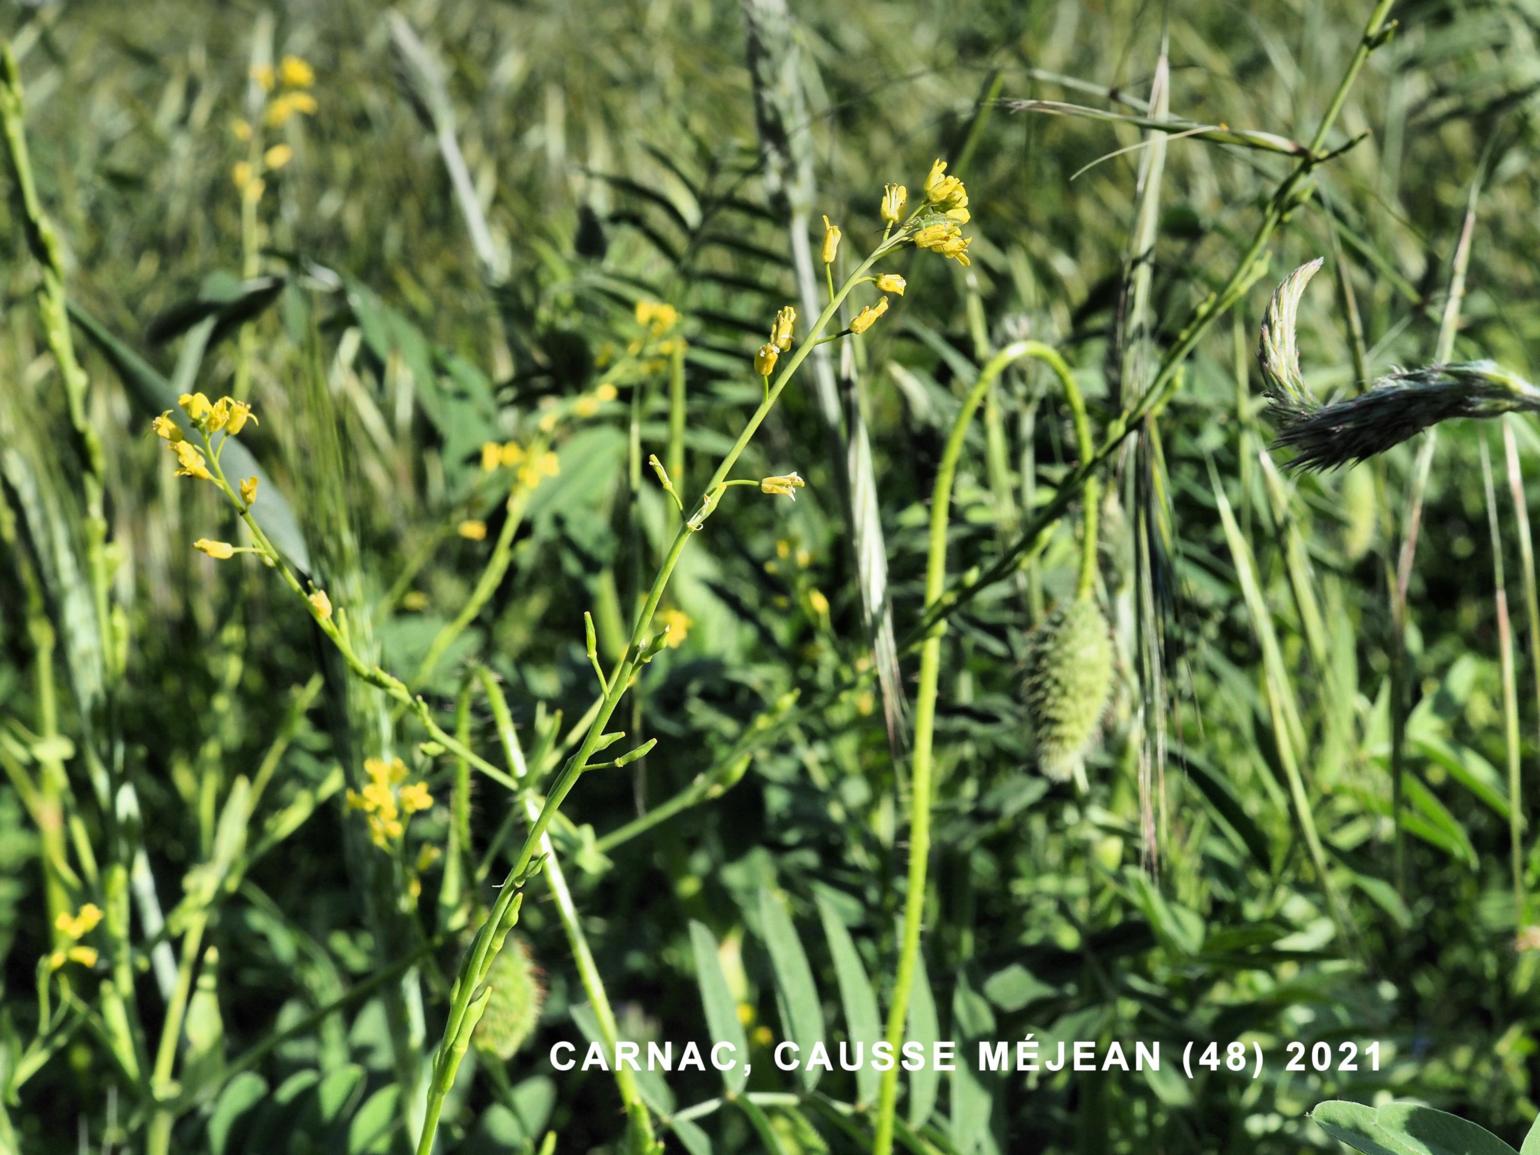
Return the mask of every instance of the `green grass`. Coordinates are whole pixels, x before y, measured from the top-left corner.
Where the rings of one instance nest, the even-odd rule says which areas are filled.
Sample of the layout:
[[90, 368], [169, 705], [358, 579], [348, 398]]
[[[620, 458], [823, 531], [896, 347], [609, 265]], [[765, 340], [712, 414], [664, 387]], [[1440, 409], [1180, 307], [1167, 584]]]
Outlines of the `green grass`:
[[[107, 5], [22, 8], [8, 33], [0, 214], [0, 1150], [289, 1151], [1274, 1152], [1498, 1140], [1403, 1099], [1474, 1120], [1516, 1148], [1535, 1114], [1537, 936], [1528, 911], [1540, 860], [1526, 814], [1540, 734], [1540, 616], [1527, 510], [1540, 447], [1521, 389], [1540, 330], [1532, 95], [1539, 18], [1527, 3], [1238, 6], [1044, 3], [842, 7], [673, 0], [489, 6], [461, 0], [226, 9], [174, 0], [125, 20]], [[1261, 1043], [1264, 1075], [777, 1071], [775, 1043], [1019, 1040], [1068, 1040]], [[1110, 623], [1114, 683], [1077, 781], [1043, 773], [1028, 700], [1042, 687], [1040, 625], [1083, 597]], [[971, 265], [883, 241], [883, 185], [905, 182], [913, 209], [936, 156], [967, 183]], [[717, 1038], [742, 1042], [753, 1073], [553, 1071], [552, 1044]], [[192, 392], [249, 399], [259, 420], [222, 444], [212, 481], [183, 478], [150, 420]], [[544, 993], [530, 1037], [506, 1060], [475, 1042], [513, 922]], [[1258, 334], [1278, 283], [1318, 256], [1326, 273], [1287, 312], [1294, 374], [1257, 368]], [[1285, 1071], [1285, 1045], [1380, 1041], [1380, 1071]], [[861, 262], [906, 279], [869, 331], [830, 340], [877, 297]], [[783, 305], [797, 307], [796, 339], [762, 380], [754, 356]], [[1351, 470], [1294, 471], [1279, 435], [1313, 452], [1376, 451]], [[1420, 440], [1375, 442], [1413, 404]], [[825, 213], [844, 233], [833, 269], [820, 261]]]

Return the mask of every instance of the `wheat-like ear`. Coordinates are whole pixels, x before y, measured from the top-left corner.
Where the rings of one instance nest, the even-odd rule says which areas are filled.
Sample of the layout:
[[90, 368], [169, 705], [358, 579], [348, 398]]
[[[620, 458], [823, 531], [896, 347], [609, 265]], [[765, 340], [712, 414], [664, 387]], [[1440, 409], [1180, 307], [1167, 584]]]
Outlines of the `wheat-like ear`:
[[1430, 365], [1410, 370], [1394, 370], [1359, 395], [1320, 405], [1306, 387], [1300, 370], [1296, 338], [1297, 306], [1306, 286], [1323, 262], [1318, 259], [1296, 269], [1279, 285], [1271, 300], [1260, 331], [1258, 355], [1269, 413], [1278, 430], [1274, 446], [1295, 450], [1290, 468], [1322, 471], [1360, 462], [1387, 450], [1444, 420], [1465, 417], [1485, 418], [1516, 411], [1540, 411], [1540, 390], [1523, 378], [1489, 360]]

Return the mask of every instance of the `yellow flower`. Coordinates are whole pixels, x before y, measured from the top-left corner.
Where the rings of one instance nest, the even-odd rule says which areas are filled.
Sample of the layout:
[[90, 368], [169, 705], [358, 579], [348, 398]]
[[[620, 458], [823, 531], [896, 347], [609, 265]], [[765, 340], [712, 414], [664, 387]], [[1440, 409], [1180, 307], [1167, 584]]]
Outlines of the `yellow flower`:
[[264, 115], [264, 121], [269, 127], [276, 128], [283, 126], [295, 115], [313, 115], [318, 107], [313, 96], [306, 92], [286, 92], [277, 97], [268, 105]]
[[850, 323], [850, 332], [857, 334], [861, 334], [865, 332], [887, 311], [890, 298], [884, 296], [874, 305], [869, 305], [863, 308]]
[[591, 395], [581, 395], [574, 405], [574, 413], [580, 418], [590, 418], [599, 412], [599, 401]]
[[657, 615], [659, 623], [663, 626], [666, 634], [665, 643], [669, 648], [677, 648], [683, 644], [693, 623], [691, 618], [679, 609], [665, 609]]
[[879, 291], [903, 296], [906, 289], [906, 281], [904, 277], [898, 274], [891, 273], [878, 276], [875, 284]]
[[595, 398], [600, 402], [607, 403], [615, 401], [618, 397], [618, 391], [615, 385], [608, 382], [604, 382], [597, 387], [594, 393]]
[[211, 414], [213, 406], [206, 395], [201, 392], [181, 394], [178, 399], [178, 404], [193, 422], [201, 422]]
[[509, 441], [501, 446], [500, 455], [501, 465], [506, 468], [512, 468], [522, 463], [526, 455], [524, 449], [516, 442]]
[[235, 163], [231, 171], [232, 182], [237, 189], [243, 193], [252, 181], [254, 174], [252, 166], [249, 162], [243, 160]]
[[314, 71], [311, 65], [303, 59], [293, 55], [285, 55], [279, 66], [279, 78], [285, 86], [296, 88], [309, 88], [314, 82]]
[[958, 177], [945, 175], [948, 162], [936, 159], [926, 179], [924, 187], [927, 198], [930, 203], [947, 207], [966, 206], [968, 197], [963, 183]]
[[920, 248], [938, 252], [945, 257], [956, 260], [966, 268], [971, 262], [966, 251], [972, 239], [963, 236], [956, 222], [945, 221], [926, 226], [915, 233], [913, 239], [916, 246]]
[[554, 431], [559, 419], [559, 415], [557, 411], [553, 410], [542, 415], [538, 422], [538, 427], [541, 432], [548, 433]]
[[789, 305], [780, 309], [777, 313], [771, 334], [771, 341], [781, 352], [788, 351], [791, 347], [793, 342], [796, 311], [793, 306]]
[[316, 589], [308, 595], [307, 600], [311, 606], [316, 617], [323, 621], [331, 619], [333, 612], [332, 603], [324, 590]]
[[68, 960], [84, 967], [89, 968], [96, 966], [99, 956], [98, 951], [92, 947], [79, 945], [68, 948], [66, 955]]
[[184, 440], [183, 431], [179, 425], [171, 416], [171, 410], [167, 410], [152, 420], [152, 429], [157, 436], [169, 442], [175, 443]]
[[212, 476], [207, 467], [203, 452], [186, 440], [171, 443], [171, 447], [178, 457], [179, 467], [176, 475], [212, 481]]
[[648, 329], [655, 336], [660, 336], [669, 331], [677, 323], [679, 316], [677, 309], [665, 303], [648, 300], [639, 300], [635, 306], [635, 317], [637, 322]]
[[253, 132], [251, 124], [243, 118], [234, 118], [231, 123], [231, 132], [238, 141], [245, 142], [250, 141]]
[[56, 917], [55, 928], [71, 940], [78, 940], [88, 934], [100, 924], [103, 914], [100, 908], [94, 903], [85, 903], [78, 912], [72, 915], [67, 912], [62, 912]]
[[501, 447], [495, 442], [489, 441], [483, 443], [481, 449], [481, 469], [485, 472], [495, 472], [501, 464]]
[[761, 346], [756, 353], [754, 361], [754, 367], [757, 374], [763, 377], [768, 377], [775, 369], [779, 354], [775, 345], [770, 342]]
[[761, 491], [766, 494], [778, 496], [784, 496], [794, 501], [796, 496], [795, 490], [805, 487], [805, 482], [796, 471], [783, 475], [776, 475], [763, 478], [760, 483]]
[[830, 611], [830, 605], [825, 595], [819, 590], [814, 588], [807, 594], [807, 600], [810, 608], [815, 615], [820, 618], [828, 618]]
[[232, 544], [222, 541], [200, 538], [193, 543], [195, 549], [217, 560], [228, 560], [234, 556], [235, 548]]
[[239, 493], [245, 505], [249, 507], [255, 502], [259, 484], [259, 480], [255, 475], [241, 481], [239, 485]]
[[433, 804], [432, 799], [425, 782], [420, 781], [401, 787], [398, 796], [401, 808], [408, 815], [429, 809]]
[[487, 535], [487, 527], [484, 521], [477, 519], [464, 519], [457, 525], [457, 533], [462, 537], [472, 541], [484, 541]]
[[270, 170], [277, 170], [286, 166], [293, 159], [293, 150], [291, 146], [285, 143], [280, 143], [268, 148], [263, 156], [264, 166]]
[[840, 228], [831, 223], [827, 215], [823, 215], [822, 219], [825, 227], [825, 232], [822, 244], [821, 259], [827, 266], [835, 261], [842, 234]]
[[899, 184], [885, 184], [881, 208], [881, 216], [883, 221], [888, 224], [895, 224], [900, 221], [906, 208], [908, 195], [906, 186]]
[[412, 590], [401, 596], [400, 605], [403, 610], [410, 612], [418, 612], [424, 609], [431, 603], [427, 594], [420, 590]]
[[251, 68], [250, 77], [265, 91], [272, 91], [275, 85], [276, 79], [275, 71], [271, 66], [263, 65]]
[[253, 203], [260, 201], [265, 191], [265, 181], [258, 179], [254, 179], [241, 191], [244, 199]]

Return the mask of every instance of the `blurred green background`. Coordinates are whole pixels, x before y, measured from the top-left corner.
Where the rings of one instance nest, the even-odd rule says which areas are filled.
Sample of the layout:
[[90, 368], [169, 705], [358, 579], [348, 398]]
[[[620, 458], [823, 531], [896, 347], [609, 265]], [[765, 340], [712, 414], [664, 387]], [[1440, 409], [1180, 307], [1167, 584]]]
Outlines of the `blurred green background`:
[[[1076, 370], [1099, 439], [1244, 253], [1297, 158], [1195, 135], [1170, 137], [1156, 194], [1139, 194], [1152, 80], [1169, 64], [1169, 116], [1308, 142], [1358, 44], [1371, 4], [980, 2], [844, 5], [623, 2], [216, 5], [15, 5], [7, 11], [40, 197], [59, 230], [69, 296], [122, 344], [115, 354], [76, 331], [104, 456], [126, 658], [107, 737], [80, 706], [81, 668], [99, 664], [69, 621], [70, 558], [84, 549], [79, 464], [31, 295], [38, 279], [12, 198], [0, 208], [5, 304], [0, 337], [0, 752], [25, 771], [37, 759], [49, 677], [73, 743], [106, 742], [142, 813], [126, 816], [75, 780], [81, 841], [140, 849], [167, 912], [210, 852], [225, 790], [278, 750], [240, 876], [220, 898], [205, 940], [202, 1035], [177, 1113], [177, 1150], [406, 1151], [400, 1042], [436, 1043], [470, 908], [487, 903], [526, 821], [500, 785], [473, 777], [469, 898], [416, 853], [447, 841], [446, 805], [418, 818], [394, 875], [342, 847], [361, 819], [342, 802], [389, 715], [346, 680], [288, 591], [256, 564], [209, 561], [189, 543], [236, 533], [226, 510], [171, 476], [123, 351], [172, 378], [200, 319], [220, 318], [192, 379], [212, 396], [245, 382], [262, 424], [244, 437], [294, 512], [328, 590], [403, 677], [470, 596], [501, 525], [502, 499], [482, 484], [480, 443], [529, 439], [541, 415], [595, 389], [636, 332], [635, 302], [666, 300], [684, 317], [688, 493], [697, 490], [760, 396], [749, 363], [777, 307], [797, 297], [780, 171], [863, 252], [880, 236], [880, 189], [948, 156], [972, 194], [973, 267], [904, 254], [908, 292], [852, 356], [889, 570], [885, 593], [900, 640], [919, 622], [929, 486], [959, 396], [993, 348], [1027, 335], [1059, 348]], [[1168, 406], [1108, 463], [1098, 593], [1117, 640], [1118, 681], [1084, 794], [1042, 778], [1021, 699], [1026, 636], [1074, 583], [1076, 518], [1057, 524], [1040, 554], [949, 618], [925, 991], [941, 1037], [1262, 1042], [1266, 1073], [943, 1078], [915, 1122], [928, 1151], [1271, 1152], [1334, 1147], [1304, 1116], [1322, 1098], [1419, 1097], [1517, 1140], [1536, 1111], [1535, 838], [1509, 834], [1540, 751], [1529, 519], [1540, 446], [1527, 417], [1442, 429], [1425, 487], [1400, 659], [1392, 588], [1417, 484], [1417, 442], [1351, 472], [1296, 478], [1271, 456], [1251, 359], [1267, 293], [1297, 264], [1328, 258], [1300, 313], [1303, 368], [1322, 398], [1397, 366], [1432, 362], [1443, 322], [1459, 358], [1491, 357], [1524, 375], [1540, 325], [1534, 171], [1540, 4], [1410, 0], [1348, 93], [1308, 197], [1291, 206], [1247, 292], [1204, 333]], [[750, 1041], [768, 1129], [784, 1152], [867, 1150], [874, 1079], [832, 1073], [808, 1093], [764, 1049], [787, 1034], [764, 896], [777, 895], [810, 962], [828, 1038], [861, 1032], [863, 971], [885, 1007], [907, 851], [903, 790], [874, 683], [838, 453], [810, 377], [789, 391], [746, 458], [745, 477], [799, 470], [809, 483], [794, 505], [737, 490], [683, 565], [667, 603], [690, 627], [646, 672], [626, 729], [660, 743], [640, 765], [585, 776], [559, 846], [580, 915], [627, 1038], [705, 1038], [698, 924], [703, 925]], [[495, 717], [461, 686], [479, 662], [501, 683], [527, 749], [592, 700], [581, 615], [592, 610], [609, 657], [669, 535], [669, 506], [628, 451], [662, 452], [669, 400], [656, 372], [554, 434], [561, 474], [537, 491], [497, 591], [420, 689], [446, 726], [495, 751]], [[535, 1033], [511, 1061], [474, 1058], [447, 1111], [441, 1150], [466, 1151], [619, 1150], [624, 1123], [607, 1074], [550, 1071], [550, 1043], [581, 1038], [580, 989], [551, 898], [535, 884], [518, 928], [549, 988]], [[974, 432], [955, 500], [951, 572], [994, 563], [1074, 462], [1067, 413], [1048, 373], [1012, 370]], [[1, 1061], [21, 1151], [136, 1149], [149, 1105], [83, 1015], [25, 1084]], [[38, 832], [13, 775], [0, 783], [0, 1035], [15, 1056], [38, 1027], [37, 964], [52, 947]], [[251, 67], [292, 54], [311, 64], [315, 108], [261, 129], [292, 152], [244, 215], [234, 171], [270, 103]], [[723, 1092], [709, 1073], [671, 1075], [655, 1106], [669, 1150], [771, 1151], [750, 1110], [702, 1109], [687, 1135], [666, 1120]], [[1285, 1072], [1288, 1040], [1384, 1042], [1380, 1072]], [[165, 1015], [155, 945], [136, 905], [135, 999], [152, 1038]], [[404, 723], [390, 743], [447, 803], [453, 771]], [[637, 837], [611, 837], [704, 774], [719, 788]], [[415, 956], [405, 1027], [369, 980]], [[1111, 121], [1019, 109], [1010, 100], [1054, 100], [1116, 113]], [[790, 129], [790, 165], [756, 107], [756, 87]], [[59, 634], [53, 675], [40, 674], [38, 621]], [[1133, 316], [1125, 286], [1148, 269], [1148, 306]], [[74, 977], [73, 997], [93, 1007], [99, 974]], [[1403, 750], [1398, 825], [1391, 748]], [[1154, 244], [1134, 243], [1141, 204]]]

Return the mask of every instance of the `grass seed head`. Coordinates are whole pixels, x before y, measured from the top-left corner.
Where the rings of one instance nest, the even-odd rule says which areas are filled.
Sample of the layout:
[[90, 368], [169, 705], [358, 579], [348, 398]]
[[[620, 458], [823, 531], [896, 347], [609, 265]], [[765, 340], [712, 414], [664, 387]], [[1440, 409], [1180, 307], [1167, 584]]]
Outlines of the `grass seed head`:
[[528, 1039], [537, 1025], [546, 994], [540, 970], [535, 964], [529, 947], [523, 939], [510, 934], [494, 961], [486, 980], [491, 992], [483, 1014], [475, 1029], [472, 1042], [482, 1052], [494, 1055], [505, 1062], [511, 1059]]
[[1093, 598], [1074, 598], [1051, 613], [1028, 638], [1025, 689], [1027, 710], [1035, 731], [1039, 765], [1045, 775], [1053, 781], [1084, 780], [1084, 758], [1096, 738], [1111, 692], [1113, 677], [1113, 653], [1108, 623]]

